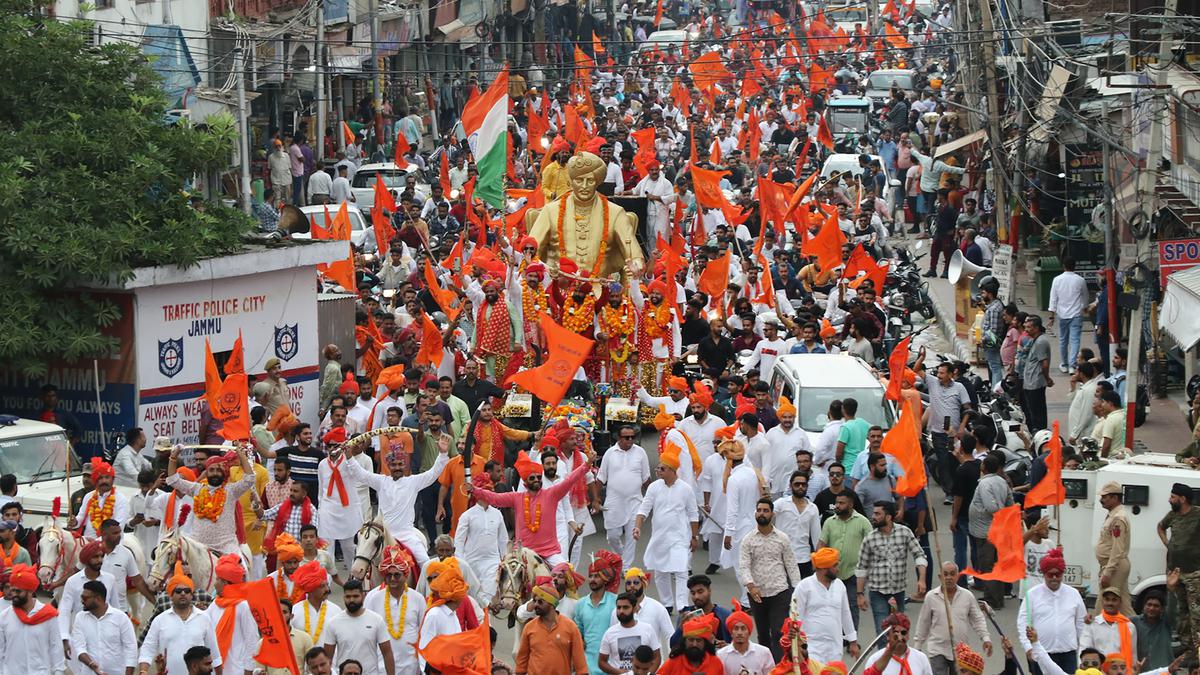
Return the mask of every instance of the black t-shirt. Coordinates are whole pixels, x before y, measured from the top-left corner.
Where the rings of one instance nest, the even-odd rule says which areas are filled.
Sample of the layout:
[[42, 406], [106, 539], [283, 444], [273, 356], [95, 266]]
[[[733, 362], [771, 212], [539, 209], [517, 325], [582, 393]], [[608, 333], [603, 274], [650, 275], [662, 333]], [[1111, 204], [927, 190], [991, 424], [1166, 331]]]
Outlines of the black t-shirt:
[[465, 379], [459, 379], [453, 386], [452, 393], [466, 403], [469, 411], [473, 414], [483, 400], [488, 397], [499, 398], [505, 395], [504, 391], [489, 381], [480, 378], [471, 386]]
[[[304, 450], [297, 446], [290, 446], [280, 451], [277, 456], [280, 459], [285, 459], [289, 462], [291, 478], [296, 481], [312, 485], [318, 483], [317, 466], [327, 455], [313, 445]], [[310, 490], [309, 496], [315, 504], [319, 498]]]
[[980, 479], [980, 462], [976, 460], [971, 460], [959, 464], [956, 470], [953, 491], [953, 496], [962, 497], [963, 501], [959, 514], [960, 518], [967, 516], [966, 511], [972, 499]]
[[[827, 487], [817, 494], [813, 501], [821, 517], [822, 524], [829, 518], [835, 516], [835, 508], [836, 494]], [[843, 486], [842, 493], [848, 493], [853, 499], [855, 510], [866, 517], [866, 513], [860, 498], [854, 491]]]
[[711, 331], [709, 324], [704, 318], [698, 316], [693, 318], [685, 320], [681, 326], [681, 335], [682, 343], [685, 348], [700, 343]]
[[717, 341], [713, 340], [711, 334], [699, 341], [697, 348], [697, 353], [705, 369], [718, 373], [726, 368], [735, 357], [735, 351], [729, 338], [723, 336]]

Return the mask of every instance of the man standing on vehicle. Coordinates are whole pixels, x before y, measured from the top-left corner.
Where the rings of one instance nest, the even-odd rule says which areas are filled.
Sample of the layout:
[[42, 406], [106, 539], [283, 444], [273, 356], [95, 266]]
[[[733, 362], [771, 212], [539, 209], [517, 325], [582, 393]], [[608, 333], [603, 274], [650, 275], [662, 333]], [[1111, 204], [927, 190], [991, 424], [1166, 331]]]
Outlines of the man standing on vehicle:
[[[1195, 554], [1200, 548], [1200, 509], [1194, 508], [1194, 488], [1182, 483], [1174, 483], [1169, 500], [1171, 511], [1159, 523], [1157, 529], [1160, 539], [1167, 548], [1167, 569], [1171, 577], [1178, 576], [1178, 581], [1172, 589], [1178, 600], [1178, 631], [1184, 651], [1193, 651], [1200, 642], [1200, 557]], [[1171, 538], [1166, 537], [1169, 529]]]

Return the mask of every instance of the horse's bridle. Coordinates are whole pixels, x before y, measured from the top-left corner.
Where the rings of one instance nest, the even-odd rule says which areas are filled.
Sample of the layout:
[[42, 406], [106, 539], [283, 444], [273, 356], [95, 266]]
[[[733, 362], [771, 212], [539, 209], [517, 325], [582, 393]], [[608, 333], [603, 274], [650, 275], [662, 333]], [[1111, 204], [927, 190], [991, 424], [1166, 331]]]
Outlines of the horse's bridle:
[[372, 521], [364, 524], [360, 531], [367, 530], [378, 531], [379, 537], [373, 551], [370, 556], [365, 556], [361, 554], [361, 549], [356, 546], [355, 551], [354, 561], [362, 560], [368, 565], [368, 576], [375, 565], [374, 558], [382, 552], [383, 545], [386, 540], [386, 533], [382, 524]]
[[501, 590], [500, 599], [513, 599], [513, 616], [520, 605], [523, 587], [528, 583], [524, 578], [528, 571], [526, 561], [516, 556], [510, 556], [501, 561], [501, 566], [515, 582], [508, 584], [506, 588]]
[[[60, 566], [66, 567], [66, 560], [69, 554], [67, 553], [68, 539], [64, 534], [62, 530], [56, 526], [46, 531], [46, 535], [57, 535], [60, 543], [58, 555], [54, 559], [52, 564], [48, 565], [43, 561], [39, 561], [38, 572], [44, 569], [48, 569], [51, 573], [52, 577]], [[72, 543], [76, 543], [72, 538]], [[56, 580], [52, 578], [52, 583]]]

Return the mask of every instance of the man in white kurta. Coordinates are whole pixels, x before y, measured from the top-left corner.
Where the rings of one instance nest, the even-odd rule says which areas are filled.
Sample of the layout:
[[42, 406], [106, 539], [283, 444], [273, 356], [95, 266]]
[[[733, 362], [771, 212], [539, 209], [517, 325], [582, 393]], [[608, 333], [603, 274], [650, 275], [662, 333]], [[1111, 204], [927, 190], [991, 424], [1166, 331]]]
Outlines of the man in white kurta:
[[[351, 457], [339, 457], [335, 463], [328, 457], [320, 461], [317, 468], [318, 480], [319, 504], [317, 511], [317, 524], [320, 537], [330, 542], [329, 554], [334, 554], [332, 542], [336, 541], [341, 548], [344, 561], [353, 561], [356, 553], [355, 536], [363, 521], [363, 512], [359, 491], [362, 481], [350, 479], [343, 466], [353, 463], [362, 468], [358, 461], [359, 455]], [[369, 469], [362, 472], [370, 474]]]
[[632, 190], [633, 196], [644, 196], [648, 198], [647, 215], [647, 223], [650, 228], [649, 237], [652, 242], [660, 235], [669, 242], [670, 236], [670, 227], [672, 207], [678, 199], [673, 184], [662, 175], [661, 166], [656, 162], [649, 167], [648, 175], [641, 180]]
[[797, 469], [796, 452], [802, 449], [811, 451], [810, 443], [806, 432], [795, 424], [796, 418], [796, 409], [787, 399], [783, 399], [775, 412], [780, 423], [765, 433], [767, 445], [762, 471], [767, 478], [773, 497], [778, 498], [790, 495], [789, 481], [792, 473]]
[[39, 585], [35, 569], [30, 565], [18, 564], [11, 568], [9, 592], [13, 606], [0, 614], [0, 671], [0, 675], [31, 675], [35, 673], [47, 673], [56, 675], [64, 672], [66, 667], [63, 647], [58, 624], [55, 620], [56, 610], [36, 599], [35, 593]]
[[[480, 589], [471, 589], [481, 605], [488, 605], [496, 593], [497, 585], [497, 572], [500, 561], [508, 547], [509, 538], [503, 515], [498, 509], [481, 502], [475, 502], [460, 517], [454, 539], [456, 556], [470, 567], [480, 581]], [[475, 485], [480, 485], [482, 479], [488, 477], [486, 473], [474, 478]], [[489, 478], [483, 486], [491, 490], [492, 484]]]
[[172, 606], [155, 617], [143, 641], [139, 654], [139, 669], [143, 663], [147, 669], [160, 654], [165, 655], [167, 663], [166, 675], [188, 675], [188, 670], [183, 658], [184, 653], [193, 646], [206, 646], [212, 654], [214, 667], [222, 663], [215, 635], [215, 626], [210, 615], [194, 607], [192, 603], [191, 580], [180, 584], [175, 576], [168, 583], [168, 594], [171, 598]]
[[[413, 561], [405, 555], [399, 547], [393, 547], [384, 551], [379, 572], [384, 575], [384, 584], [371, 590], [364, 601], [365, 608], [383, 617], [391, 645], [396, 675], [419, 675], [420, 667], [413, 645], [418, 638], [421, 622], [426, 610], [426, 600], [421, 594], [409, 587], [407, 581]], [[382, 654], [378, 662], [382, 668]]]
[[633, 426], [621, 426], [617, 432], [617, 443], [604, 454], [597, 478], [606, 488], [603, 509], [604, 523], [609, 547], [621, 556], [624, 571], [633, 566], [636, 545], [633, 536], [634, 517], [642, 502], [644, 488], [651, 475], [647, 454], [643, 448], [636, 443], [637, 431]]
[[726, 513], [724, 527], [725, 532], [721, 562], [721, 567], [736, 569], [740, 554], [740, 546], [742, 539], [756, 527], [755, 518], [756, 502], [762, 497], [762, 489], [758, 474], [752, 466], [743, 461], [745, 450], [739, 443], [737, 452], [726, 449], [726, 459], [731, 460], [734, 464], [726, 484]]
[[[256, 620], [248, 602], [244, 600], [237, 600], [222, 607], [227, 601], [219, 599], [211, 603], [205, 611], [210, 617], [214, 629], [228, 612], [233, 612], [233, 633], [227, 650], [220, 655], [226, 673], [242, 673], [256, 669], [255, 657], [258, 651], [261, 637]], [[240, 557], [235, 554], [226, 554], [217, 561], [214, 571], [215, 579], [214, 586], [218, 599], [235, 593], [236, 586], [245, 582], [246, 572], [242, 565]]]
[[[379, 512], [383, 522], [395, 539], [405, 544], [412, 551], [418, 565], [424, 565], [428, 560], [428, 544], [414, 525], [416, 500], [419, 491], [435, 483], [448, 461], [449, 435], [439, 441], [439, 455], [431, 467], [422, 473], [404, 476], [405, 460], [395, 453], [389, 454], [387, 460], [391, 476], [384, 476], [367, 472], [355, 461], [345, 462], [339, 467], [346, 481], [363, 482], [375, 490], [378, 496]], [[350, 448], [348, 453], [357, 454], [357, 450]], [[355, 518], [356, 528], [359, 521]]]
[[659, 598], [668, 609], [683, 608], [689, 604], [689, 592], [686, 583], [692, 554], [699, 542], [699, 515], [694, 490], [680, 479], [681, 455], [677, 448], [660, 456], [660, 463], [657, 469], [660, 478], [649, 486], [637, 512], [634, 534], [635, 539], [640, 538], [642, 527], [646, 518], [653, 515], [654, 527], [643, 557], [646, 568], [652, 571]]
[[711, 394], [692, 394], [689, 398], [689, 405], [688, 410], [691, 414], [678, 423], [678, 428], [691, 439], [703, 461], [715, 453], [714, 437], [719, 428], [726, 426], [726, 422], [708, 412], [708, 405], [711, 405]]
[[[123, 528], [131, 518], [130, 502], [128, 497], [114, 489], [115, 471], [112, 466], [100, 459], [92, 459], [91, 476], [95, 489], [86, 495], [82, 501], [78, 513], [70, 518], [67, 529], [75, 530], [79, 527], [83, 527], [83, 537], [87, 539], [99, 538], [100, 534], [96, 527], [102, 520], [111, 519], [116, 520]], [[106, 514], [105, 510], [111, 506], [111, 515]]]
[[709, 565], [704, 573], [709, 574], [716, 573], [720, 566], [723, 549], [724, 527], [726, 512], [726, 495], [723, 480], [726, 462], [723, 456], [715, 452], [703, 461], [701, 473], [698, 483], [702, 496], [701, 507], [707, 511], [708, 517], [702, 517], [701, 526], [701, 536], [708, 544]]
[[849, 598], [844, 584], [838, 577], [839, 552], [826, 546], [812, 555], [815, 572], [798, 583], [792, 596], [792, 615], [803, 617], [805, 630], [808, 636], [808, 652], [810, 658], [823, 663], [843, 659], [843, 643], [849, 643], [850, 655], [857, 658], [859, 651], [856, 631], [850, 611]]

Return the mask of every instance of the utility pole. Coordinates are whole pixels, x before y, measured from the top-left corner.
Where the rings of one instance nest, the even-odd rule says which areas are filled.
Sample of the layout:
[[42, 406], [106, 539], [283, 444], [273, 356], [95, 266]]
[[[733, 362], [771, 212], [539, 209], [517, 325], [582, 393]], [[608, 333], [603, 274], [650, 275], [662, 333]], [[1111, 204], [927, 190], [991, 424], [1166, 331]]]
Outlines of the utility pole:
[[379, 24], [378, 9], [378, 0], [370, 0], [369, 11], [369, 16], [371, 43], [371, 58], [374, 71], [373, 85], [375, 133], [374, 132], [375, 141], [373, 150], [382, 150], [384, 145], [383, 132], [383, 94], [382, 71], [378, 51]]
[[[1145, 163], [1140, 169], [1138, 180], [1138, 198], [1147, 233], [1153, 217], [1157, 175], [1161, 164], [1164, 140], [1164, 116], [1168, 110], [1168, 77], [1174, 43], [1171, 25], [1176, 16], [1178, 0], [1166, 0], [1162, 18], [1158, 59], [1156, 66], [1155, 103], [1151, 110], [1151, 123], [1149, 145]], [[1132, 313], [1128, 334], [1129, 338], [1126, 389], [1126, 447], [1133, 447], [1135, 425], [1137, 390], [1141, 365], [1143, 308], [1147, 295], [1142, 286], [1158, 282], [1155, 276], [1146, 277], [1140, 271], [1149, 260], [1150, 242], [1148, 237], [1135, 238], [1135, 262], [1142, 263], [1131, 272], [1138, 278], [1132, 279], [1136, 295], [1136, 303]]]
[[[1017, 159], [1012, 168], [1011, 179], [1012, 194], [1018, 197], [1022, 194], [1025, 175], [1023, 169], [1027, 165], [1028, 149], [1028, 134], [1026, 130], [1030, 105], [1018, 105], [1017, 126], [1021, 131], [1018, 141]], [[1030, 47], [1028, 38], [1022, 38], [1022, 68], [1014, 74], [1019, 73], [1010, 89], [1022, 101], [1026, 100], [1024, 82], [1035, 82], [1030, 69]], [[1020, 250], [1020, 235], [1022, 218], [1018, 215], [1022, 209], [1018, 208], [1009, 217], [1009, 221], [1004, 224], [1007, 230], [1009, 244], [1013, 247], [1014, 253]], [[999, 220], [996, 225], [1000, 225]]]
[[247, 109], [245, 91], [245, 55], [242, 47], [234, 47], [234, 67], [236, 71], [238, 135], [239, 139], [240, 169], [240, 186], [242, 209], [246, 215], [251, 214], [250, 161], [249, 150], [249, 131], [247, 121]]
[[979, 3], [981, 10], [982, 28], [981, 39], [983, 54], [982, 65], [986, 88], [989, 144], [991, 148], [994, 181], [993, 186], [995, 194], [995, 224], [998, 228], [1000, 223], [1007, 222], [1007, 189], [1004, 164], [1001, 160], [1003, 156], [1004, 142], [1000, 124], [1001, 113], [995, 67], [995, 44], [998, 39], [994, 26], [990, 0], [984, 0]]
[[325, 25], [323, 0], [318, 0], [317, 4], [316, 33], [313, 56], [315, 67], [315, 103], [316, 109], [315, 150], [318, 162], [322, 162], [326, 159], [324, 153], [324, 135], [326, 122], [325, 68], [322, 56], [324, 48], [324, 29]]
[[1101, 111], [1100, 134], [1103, 145], [1102, 162], [1104, 193], [1104, 201], [1106, 216], [1104, 231], [1105, 241], [1105, 260], [1104, 281], [1107, 292], [1106, 297], [1108, 325], [1099, 328], [1107, 332], [1110, 345], [1117, 342], [1118, 328], [1118, 315], [1116, 299], [1116, 289], [1117, 241], [1115, 223], [1116, 217], [1115, 213], [1114, 194], [1111, 181], [1111, 144], [1109, 139], [1111, 131], [1109, 120], [1108, 98], [1101, 97]]

